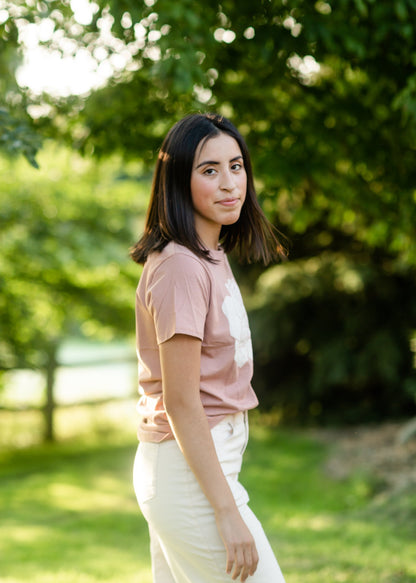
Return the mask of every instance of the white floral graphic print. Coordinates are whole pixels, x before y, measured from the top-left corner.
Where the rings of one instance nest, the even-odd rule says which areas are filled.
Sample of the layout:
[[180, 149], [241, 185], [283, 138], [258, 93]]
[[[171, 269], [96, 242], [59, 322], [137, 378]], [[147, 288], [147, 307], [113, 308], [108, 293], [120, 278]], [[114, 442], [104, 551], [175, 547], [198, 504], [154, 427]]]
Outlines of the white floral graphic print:
[[247, 316], [242, 299], [240, 291], [234, 279], [228, 279], [226, 283], [226, 287], [230, 295], [226, 296], [222, 305], [222, 310], [228, 320], [230, 329], [230, 334], [235, 340], [235, 353], [234, 360], [239, 368], [254, 358], [253, 357], [251, 339]]

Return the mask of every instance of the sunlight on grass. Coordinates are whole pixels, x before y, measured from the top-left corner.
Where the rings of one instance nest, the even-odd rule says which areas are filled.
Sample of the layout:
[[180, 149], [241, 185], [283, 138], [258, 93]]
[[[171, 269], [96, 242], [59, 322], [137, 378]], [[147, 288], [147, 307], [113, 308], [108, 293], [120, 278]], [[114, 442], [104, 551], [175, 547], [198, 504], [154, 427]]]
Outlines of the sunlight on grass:
[[321, 515], [319, 515], [312, 517], [307, 517], [295, 516], [289, 519], [287, 523], [286, 522], [288, 528], [296, 530], [297, 529], [302, 531], [306, 529], [313, 531], [323, 531], [334, 527], [334, 517]]
[[30, 544], [36, 541], [43, 536], [44, 532], [44, 528], [37, 526], [21, 525], [17, 526], [9, 526], [8, 531], [8, 536], [10, 540], [15, 544]]
[[77, 512], [104, 510], [122, 506], [125, 502], [125, 498], [115, 492], [108, 493], [101, 489], [99, 485], [92, 491], [88, 488], [84, 488], [66, 483], [55, 482], [50, 484], [46, 490], [51, 506], [65, 510]]
[[241, 479], [252, 494], [251, 505], [262, 521], [275, 549], [288, 583], [316, 583], [340, 581], [355, 583], [407, 583], [414, 580], [416, 565], [416, 546], [413, 538], [406, 534], [406, 525], [416, 518], [414, 506], [416, 495], [414, 491], [408, 492], [406, 498], [412, 511], [405, 514], [399, 513], [383, 517], [386, 508], [398, 503], [390, 497], [377, 504], [373, 477], [362, 472], [344, 480], [332, 480], [325, 471], [327, 447], [299, 432], [268, 429], [255, 420], [251, 430], [251, 438]]
[[[92, 406], [81, 406], [65, 408], [57, 408], [56, 413], [56, 432], [58, 441], [76, 440], [81, 438], [85, 441], [98, 440], [104, 440], [108, 437], [119, 442], [124, 439], [134, 437], [136, 433], [137, 417], [136, 408], [137, 398], [120, 401], [113, 401]], [[44, 420], [40, 411], [24, 411], [16, 413], [1, 411], [0, 428], [0, 449], [27, 447], [42, 443]]]

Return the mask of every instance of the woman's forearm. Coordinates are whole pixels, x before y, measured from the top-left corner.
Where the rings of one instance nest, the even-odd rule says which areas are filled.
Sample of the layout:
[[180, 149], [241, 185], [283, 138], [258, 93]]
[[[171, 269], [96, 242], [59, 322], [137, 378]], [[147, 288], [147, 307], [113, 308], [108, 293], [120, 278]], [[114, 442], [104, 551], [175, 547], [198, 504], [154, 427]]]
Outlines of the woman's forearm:
[[162, 344], [160, 348], [164, 405], [177, 442], [202, 489], [213, 509], [219, 533], [224, 543], [227, 555], [226, 570], [234, 580], [239, 577], [242, 582], [257, 569], [258, 556], [253, 537], [242, 518], [220, 464], [200, 396], [200, 364], [201, 342], [196, 338], [184, 335], [175, 335], [172, 339]]
[[204, 409], [200, 397], [200, 360], [201, 342], [196, 338], [183, 335], [178, 335], [160, 346], [164, 399], [164, 403], [171, 426], [178, 444], [215, 512], [221, 512], [228, 508], [235, 506], [233, 497], [219, 462]]
[[178, 403], [168, 409], [168, 417], [176, 439], [191, 469], [195, 475], [205, 495], [216, 513], [222, 513], [235, 508], [235, 502], [227, 481], [224, 475], [218, 459], [207, 419], [202, 404], [198, 398], [193, 401], [185, 403]]

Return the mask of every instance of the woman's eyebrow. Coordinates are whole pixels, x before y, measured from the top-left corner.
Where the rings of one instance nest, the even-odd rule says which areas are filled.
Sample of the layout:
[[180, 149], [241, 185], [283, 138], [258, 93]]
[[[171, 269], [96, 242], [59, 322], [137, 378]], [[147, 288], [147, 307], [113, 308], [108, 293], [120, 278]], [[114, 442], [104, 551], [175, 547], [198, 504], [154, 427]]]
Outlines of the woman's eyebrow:
[[[197, 169], [202, 166], [207, 165], [216, 165], [220, 164], [220, 162], [211, 160], [207, 160], [200, 163], [196, 166], [196, 170]], [[239, 155], [229, 160], [230, 163], [239, 160], [237, 159], [242, 159], [242, 155]]]

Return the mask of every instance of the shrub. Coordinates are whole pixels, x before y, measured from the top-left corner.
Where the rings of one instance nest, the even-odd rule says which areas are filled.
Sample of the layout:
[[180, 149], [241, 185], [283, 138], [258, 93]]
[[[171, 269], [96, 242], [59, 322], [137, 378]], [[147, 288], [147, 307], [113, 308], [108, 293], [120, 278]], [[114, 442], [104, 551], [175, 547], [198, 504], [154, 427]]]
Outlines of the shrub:
[[390, 273], [386, 267], [367, 263], [358, 263], [336, 253], [325, 253], [321, 256], [272, 267], [259, 278], [249, 314], [253, 336], [255, 359], [254, 385], [263, 407], [267, 409], [278, 408], [286, 421], [330, 423], [373, 421], [415, 414], [416, 379], [410, 342], [412, 334], [416, 328], [415, 281], [411, 273]]

